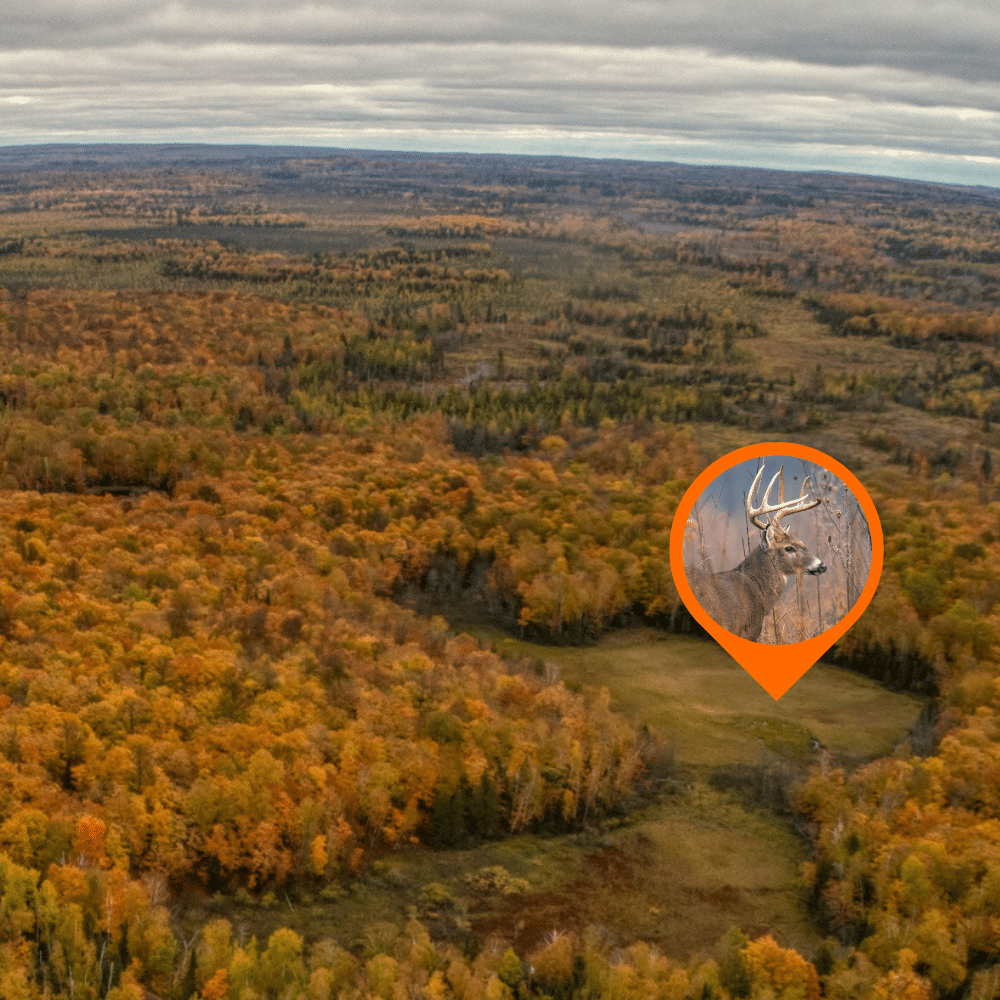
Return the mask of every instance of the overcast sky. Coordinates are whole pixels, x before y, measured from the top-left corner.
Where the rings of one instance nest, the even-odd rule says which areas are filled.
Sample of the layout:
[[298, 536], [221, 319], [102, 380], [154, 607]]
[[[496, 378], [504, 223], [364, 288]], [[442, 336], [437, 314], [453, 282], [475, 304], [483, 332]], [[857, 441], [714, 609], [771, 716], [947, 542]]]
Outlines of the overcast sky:
[[995, 0], [524, 0], [262, 0], [5, 0], [0, 18], [0, 145], [52, 142], [244, 142], [437, 151], [542, 153], [837, 170], [1000, 186], [1000, 4]]

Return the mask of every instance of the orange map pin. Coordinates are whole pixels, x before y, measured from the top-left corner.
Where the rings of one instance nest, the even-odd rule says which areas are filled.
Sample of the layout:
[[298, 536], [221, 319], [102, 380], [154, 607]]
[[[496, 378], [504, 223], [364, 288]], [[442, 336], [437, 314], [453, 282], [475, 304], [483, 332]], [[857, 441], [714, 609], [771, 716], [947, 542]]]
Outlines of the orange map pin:
[[694, 618], [776, 701], [860, 618], [877, 588], [883, 561], [883, 535], [874, 503], [858, 479], [842, 464], [814, 448], [783, 442], [767, 442], [736, 450], [713, 463], [699, 475], [680, 502], [671, 530], [670, 561], [677, 592]]

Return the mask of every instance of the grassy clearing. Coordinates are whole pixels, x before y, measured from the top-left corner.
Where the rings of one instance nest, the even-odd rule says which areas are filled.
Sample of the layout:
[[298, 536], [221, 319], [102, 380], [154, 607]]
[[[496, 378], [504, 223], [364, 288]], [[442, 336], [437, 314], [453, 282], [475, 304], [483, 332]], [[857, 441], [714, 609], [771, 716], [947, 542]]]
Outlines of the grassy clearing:
[[[400, 929], [411, 916], [422, 920], [435, 935], [463, 944], [494, 938], [527, 954], [541, 945], [552, 931], [579, 931], [598, 925], [611, 947], [625, 946], [639, 938], [656, 943], [665, 953], [684, 960], [709, 949], [731, 925], [753, 934], [771, 933], [783, 942], [810, 953], [820, 940], [802, 904], [796, 878], [805, 850], [785, 824], [773, 817], [742, 807], [729, 795], [699, 784], [669, 795], [626, 820], [607, 823], [601, 829], [560, 837], [521, 836], [464, 850], [433, 851], [422, 848], [390, 853], [363, 877], [324, 896], [319, 892], [265, 897], [265, 902], [227, 897], [189, 900], [180, 918], [191, 933], [211, 919], [226, 917], [242, 941], [254, 936], [263, 942], [279, 927], [290, 927], [310, 942], [328, 936], [359, 952], [390, 923]], [[500, 868], [508, 885], [485, 885]]]
[[[667, 953], [683, 960], [709, 949], [730, 926], [737, 925], [756, 935], [767, 932], [809, 953], [819, 941], [802, 901], [796, 882], [799, 863], [806, 858], [801, 844], [783, 823], [762, 813], [746, 810], [729, 796], [699, 784], [663, 798], [618, 831], [600, 836], [600, 850], [580, 837], [574, 852], [562, 851], [559, 885], [504, 900], [485, 900], [472, 913], [472, 927], [479, 933], [493, 934], [528, 951], [552, 931], [581, 930], [590, 925], [602, 926], [613, 945], [620, 946], [638, 938], [654, 942]], [[550, 863], [543, 857], [540, 872]]]
[[594, 647], [553, 647], [524, 642], [490, 626], [453, 624], [494, 645], [504, 657], [539, 657], [558, 671], [568, 684], [607, 686], [615, 707], [636, 724], [646, 723], [673, 744], [678, 761], [691, 765], [714, 766], [737, 763], [757, 763], [776, 753], [800, 762], [814, 755], [813, 740], [837, 757], [855, 761], [887, 754], [904, 738], [923, 707], [924, 698], [892, 692], [857, 674], [818, 663], [781, 699], [776, 702], [715, 643], [669, 635], [649, 629], [632, 629], [612, 634]]

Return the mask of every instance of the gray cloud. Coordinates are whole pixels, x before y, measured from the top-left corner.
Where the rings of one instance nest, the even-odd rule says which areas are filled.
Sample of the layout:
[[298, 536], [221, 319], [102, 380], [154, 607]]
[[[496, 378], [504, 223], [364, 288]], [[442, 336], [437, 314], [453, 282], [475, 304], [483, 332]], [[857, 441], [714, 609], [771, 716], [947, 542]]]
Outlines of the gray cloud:
[[304, 142], [356, 146], [582, 153], [842, 168], [932, 176], [968, 177], [998, 184], [1000, 138], [1000, 9], [983, 2], [830, 2], [720, 0], [710, 6], [690, 0], [635, 2], [460, 3], [447, 0], [289, 4], [211, 0], [196, 4], [155, 0], [16, 0], [0, 40], [0, 133], [10, 142], [104, 139]]
[[863, 0], [820, 3], [815, 0], [714, 0], [631, 0], [611, 6], [603, 2], [571, 0], [487, 2], [483, 0], [394, 0], [379, 2], [240, 3], [233, 0], [136, 0], [39, 0], [31, 5], [18, 0], [7, 15], [0, 45], [5, 48], [79, 48], [127, 45], [155, 39], [170, 44], [188, 44], [206, 40], [252, 43], [394, 44], [402, 40], [466, 44], [480, 42], [531, 43], [626, 46], [698, 46], [720, 54], [768, 57], [843, 66], [880, 65], [922, 72], [928, 70], [966, 79], [997, 79], [1000, 72], [996, 53], [1000, 47], [1000, 8], [985, 0], [889, 0], [876, 4]]

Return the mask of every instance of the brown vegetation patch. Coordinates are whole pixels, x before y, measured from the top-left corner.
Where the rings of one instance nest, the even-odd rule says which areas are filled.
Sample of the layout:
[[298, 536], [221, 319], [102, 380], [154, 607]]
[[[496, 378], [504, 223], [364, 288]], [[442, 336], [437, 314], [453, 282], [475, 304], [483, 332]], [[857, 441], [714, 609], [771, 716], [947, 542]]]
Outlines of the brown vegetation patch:
[[787, 887], [759, 885], [738, 887], [726, 882], [718, 884], [681, 855], [662, 848], [644, 834], [636, 834], [615, 845], [584, 856], [566, 875], [566, 881], [556, 889], [501, 897], [480, 895], [469, 914], [473, 933], [482, 940], [493, 938], [525, 955], [542, 946], [555, 932], [580, 934], [590, 926], [600, 927], [613, 947], [623, 947], [638, 938], [655, 944], [666, 954], [684, 961], [711, 948], [727, 928], [735, 925], [754, 935], [774, 929], [774, 918], [787, 926]]

